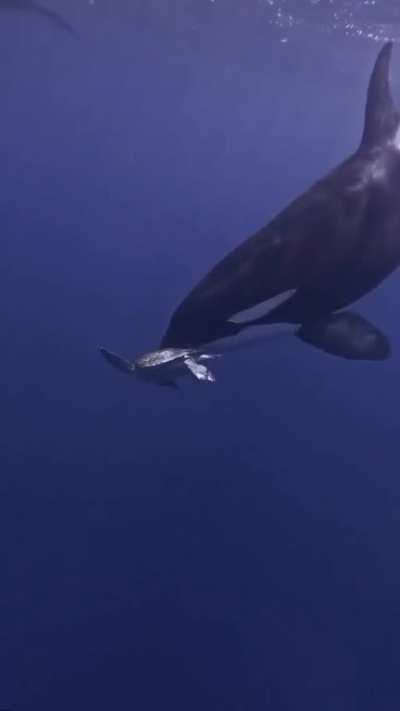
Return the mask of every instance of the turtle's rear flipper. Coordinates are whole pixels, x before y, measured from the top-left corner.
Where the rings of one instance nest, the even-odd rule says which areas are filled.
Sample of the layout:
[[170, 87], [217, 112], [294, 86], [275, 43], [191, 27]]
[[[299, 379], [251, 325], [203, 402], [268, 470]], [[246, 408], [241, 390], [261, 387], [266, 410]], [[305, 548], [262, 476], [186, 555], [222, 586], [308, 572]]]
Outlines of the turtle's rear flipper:
[[135, 368], [134, 364], [127, 360], [109, 351], [102, 347], [100, 347], [99, 350], [104, 359], [114, 367], [118, 370], [127, 374], [132, 374]]
[[186, 358], [184, 361], [185, 365], [196, 380], [206, 382], [215, 382], [215, 377], [211, 371], [203, 365], [199, 363], [195, 360], [191, 358]]
[[330, 354], [350, 360], [368, 360], [373, 361], [384, 360], [390, 357], [391, 349], [389, 341], [384, 333], [358, 314], [351, 311], [331, 314], [320, 320], [302, 325], [298, 330], [295, 335], [302, 340]]

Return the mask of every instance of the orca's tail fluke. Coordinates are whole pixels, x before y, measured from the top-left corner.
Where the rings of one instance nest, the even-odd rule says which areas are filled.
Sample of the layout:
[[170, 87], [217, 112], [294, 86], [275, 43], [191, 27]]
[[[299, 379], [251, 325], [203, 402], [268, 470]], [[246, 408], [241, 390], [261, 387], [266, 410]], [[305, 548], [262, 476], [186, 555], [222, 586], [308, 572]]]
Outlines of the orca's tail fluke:
[[393, 42], [387, 42], [380, 51], [375, 64], [370, 80], [368, 89], [364, 129], [361, 146], [367, 148], [372, 148], [387, 142], [393, 139], [400, 125], [400, 114], [396, 107], [392, 96], [389, 79], [390, 63], [393, 46]]

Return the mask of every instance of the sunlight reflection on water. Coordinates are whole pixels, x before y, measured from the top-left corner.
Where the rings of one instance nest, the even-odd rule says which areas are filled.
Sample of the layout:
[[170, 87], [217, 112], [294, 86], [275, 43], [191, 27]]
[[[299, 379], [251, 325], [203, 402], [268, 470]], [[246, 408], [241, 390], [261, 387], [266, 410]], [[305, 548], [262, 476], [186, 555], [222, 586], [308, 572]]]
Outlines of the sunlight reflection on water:
[[280, 29], [282, 34], [281, 42], [289, 41], [292, 34], [300, 26], [311, 26], [322, 32], [330, 34], [337, 33], [351, 37], [358, 37], [372, 41], [381, 41], [391, 39], [400, 40], [400, 3], [396, 0], [259, 0], [259, 4], [263, 6], [268, 14], [268, 20], [271, 24]]

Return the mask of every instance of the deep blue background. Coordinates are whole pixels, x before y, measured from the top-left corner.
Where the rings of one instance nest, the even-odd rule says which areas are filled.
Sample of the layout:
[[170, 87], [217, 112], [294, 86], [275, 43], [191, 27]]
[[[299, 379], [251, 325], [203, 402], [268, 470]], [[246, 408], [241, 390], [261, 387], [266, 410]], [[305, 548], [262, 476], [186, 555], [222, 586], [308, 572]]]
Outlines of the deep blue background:
[[[301, 26], [283, 43], [284, 34], [266, 22], [264, 8], [256, 2], [112, 2], [88, 5], [60, 3], [55, 6], [80, 28], [78, 41], [34, 16], [0, 14], [1, 427], [0, 524], [0, 706], [17, 710], [94, 709], [270, 711], [398, 711], [400, 702], [400, 488], [398, 459], [400, 436], [400, 373], [399, 276], [395, 275], [359, 305], [359, 310], [387, 332], [395, 349], [393, 359], [383, 364], [352, 364], [324, 355], [285, 335], [254, 349], [227, 354], [216, 367], [219, 383], [214, 387], [184, 386], [181, 395], [129, 381], [108, 368], [95, 351], [99, 343], [132, 357], [156, 346], [174, 306], [213, 263], [356, 147], [362, 128], [365, 88], [379, 45]], [[400, 55], [394, 52], [393, 87], [400, 94]]]

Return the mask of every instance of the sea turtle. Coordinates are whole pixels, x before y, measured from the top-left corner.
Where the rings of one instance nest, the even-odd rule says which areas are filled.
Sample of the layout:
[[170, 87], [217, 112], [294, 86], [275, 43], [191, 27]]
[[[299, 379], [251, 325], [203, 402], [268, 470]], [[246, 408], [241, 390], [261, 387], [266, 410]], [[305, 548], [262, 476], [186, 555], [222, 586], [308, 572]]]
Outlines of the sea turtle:
[[122, 372], [130, 375], [134, 374], [142, 380], [176, 388], [176, 380], [186, 375], [191, 375], [196, 381], [207, 382], [215, 382], [215, 375], [201, 362], [218, 357], [217, 355], [204, 353], [194, 349], [170, 348], [145, 353], [135, 360], [130, 361], [100, 346], [100, 352], [107, 362]]

